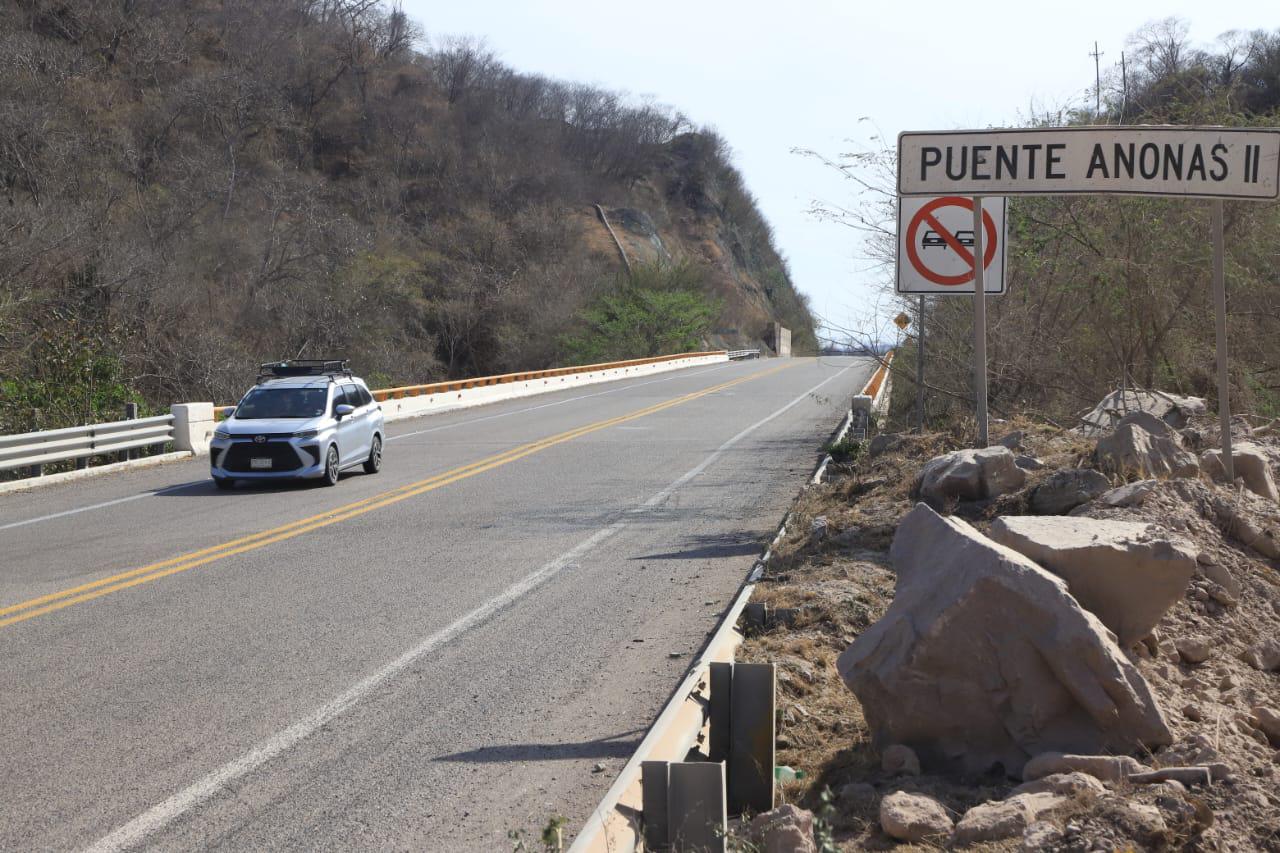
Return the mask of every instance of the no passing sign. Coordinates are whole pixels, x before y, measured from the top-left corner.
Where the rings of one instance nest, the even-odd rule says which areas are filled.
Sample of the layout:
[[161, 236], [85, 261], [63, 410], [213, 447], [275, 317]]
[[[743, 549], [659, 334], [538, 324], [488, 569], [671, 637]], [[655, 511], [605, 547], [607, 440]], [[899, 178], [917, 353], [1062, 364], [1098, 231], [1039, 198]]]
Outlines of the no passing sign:
[[[973, 199], [965, 196], [941, 196], [937, 197], [900, 197], [898, 216], [897, 293], [974, 293], [975, 246]], [[986, 198], [983, 202], [983, 245], [984, 291], [989, 294], [1003, 294], [1005, 290], [1005, 264], [1007, 241], [1005, 198]]]

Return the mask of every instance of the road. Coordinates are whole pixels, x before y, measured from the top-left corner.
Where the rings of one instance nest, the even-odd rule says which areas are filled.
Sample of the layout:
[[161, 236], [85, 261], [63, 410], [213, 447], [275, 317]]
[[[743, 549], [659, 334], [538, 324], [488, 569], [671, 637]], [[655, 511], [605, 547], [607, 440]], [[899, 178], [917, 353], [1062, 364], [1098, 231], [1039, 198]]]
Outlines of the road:
[[0, 730], [5, 754], [0, 770], [0, 849], [346, 849], [505, 850], [511, 830], [535, 834], [555, 814], [576, 830], [611, 782], [704, 641], [820, 455], [820, 447], [872, 370], [868, 359], [792, 359], [728, 363], [596, 386], [392, 424], [382, 474], [347, 474], [336, 488], [284, 486], [215, 491], [204, 460], [163, 465], [0, 497]]

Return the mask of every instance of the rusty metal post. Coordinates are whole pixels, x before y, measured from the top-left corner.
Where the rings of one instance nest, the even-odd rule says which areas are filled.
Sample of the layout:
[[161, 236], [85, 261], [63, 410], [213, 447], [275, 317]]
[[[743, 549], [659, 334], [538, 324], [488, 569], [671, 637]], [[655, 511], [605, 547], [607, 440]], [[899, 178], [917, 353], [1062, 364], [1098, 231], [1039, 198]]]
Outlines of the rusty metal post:
[[733, 668], [731, 695], [731, 740], [727, 771], [729, 808], [734, 815], [746, 812], [761, 813], [773, 809], [775, 792], [774, 768], [775, 762], [775, 707], [776, 669], [773, 663], [756, 664], [736, 663]]
[[725, 765], [718, 762], [680, 762], [668, 764], [668, 803], [669, 841], [673, 848], [684, 853], [724, 853], [727, 849], [727, 817], [725, 787]]

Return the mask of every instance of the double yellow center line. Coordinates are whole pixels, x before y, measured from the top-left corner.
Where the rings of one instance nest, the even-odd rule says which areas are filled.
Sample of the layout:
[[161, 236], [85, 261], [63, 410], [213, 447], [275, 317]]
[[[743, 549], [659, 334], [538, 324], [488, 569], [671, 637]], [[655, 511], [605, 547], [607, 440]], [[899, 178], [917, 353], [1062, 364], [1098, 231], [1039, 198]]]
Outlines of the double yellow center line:
[[703, 389], [617, 417], [593, 423], [514, 448], [418, 481], [290, 523], [179, 556], [133, 569], [81, 585], [0, 608], [0, 628], [240, 554], [261, 548], [377, 510], [493, 469], [588, 434], [662, 411], [754, 379], [770, 375], [795, 364], [789, 363]]

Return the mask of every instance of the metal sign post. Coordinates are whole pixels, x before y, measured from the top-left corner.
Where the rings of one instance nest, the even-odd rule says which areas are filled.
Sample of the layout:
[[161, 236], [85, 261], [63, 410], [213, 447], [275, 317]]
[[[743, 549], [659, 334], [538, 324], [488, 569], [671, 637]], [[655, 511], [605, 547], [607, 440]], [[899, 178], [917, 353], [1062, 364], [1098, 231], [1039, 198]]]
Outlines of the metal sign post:
[[1229, 397], [1229, 381], [1227, 357], [1227, 341], [1224, 244], [1223, 201], [1215, 198], [1211, 203], [1211, 220], [1213, 256], [1213, 287], [1215, 310], [1216, 347], [1218, 404], [1221, 428], [1222, 462], [1228, 483], [1234, 483], [1234, 463], [1232, 451], [1231, 420]]
[[974, 283], [974, 384], [975, 388], [978, 448], [986, 448], [989, 444], [987, 397], [986, 320], [984, 266], [981, 260], [984, 256], [984, 234], [982, 196], [973, 196], [974, 235]]
[[923, 435], [925, 418], [925, 397], [924, 374], [925, 344], [925, 296], [920, 294], [919, 301], [917, 339], [918, 340], [917, 355], [917, 431]]

